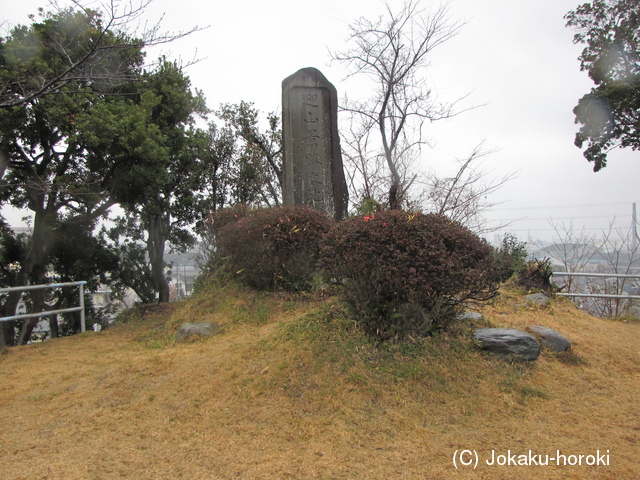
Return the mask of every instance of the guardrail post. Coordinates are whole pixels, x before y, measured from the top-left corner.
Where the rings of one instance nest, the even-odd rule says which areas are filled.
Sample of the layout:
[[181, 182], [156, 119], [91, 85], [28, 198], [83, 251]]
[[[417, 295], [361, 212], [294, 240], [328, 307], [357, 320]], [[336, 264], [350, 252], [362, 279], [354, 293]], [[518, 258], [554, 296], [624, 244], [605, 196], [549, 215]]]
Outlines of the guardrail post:
[[80, 308], [81, 332], [85, 332], [86, 330], [85, 317], [85, 312], [84, 291], [84, 285], [82, 282], [79, 286], [80, 302]]

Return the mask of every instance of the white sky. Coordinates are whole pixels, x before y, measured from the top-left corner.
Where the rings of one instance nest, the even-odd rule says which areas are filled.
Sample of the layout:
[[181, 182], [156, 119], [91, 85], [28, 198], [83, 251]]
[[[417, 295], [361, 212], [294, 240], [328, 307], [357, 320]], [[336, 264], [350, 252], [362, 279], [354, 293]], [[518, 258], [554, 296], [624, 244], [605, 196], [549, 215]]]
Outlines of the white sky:
[[[454, 159], [467, 156], [479, 142], [496, 151], [487, 158], [485, 166], [497, 177], [516, 170], [519, 175], [491, 198], [501, 203], [489, 216], [497, 220], [516, 221], [507, 229], [523, 240], [552, 237], [549, 218], [556, 224], [573, 222], [595, 234], [616, 218], [616, 226], [626, 229], [631, 223], [632, 202], [640, 202], [637, 187], [640, 171], [639, 153], [628, 151], [610, 153], [608, 166], [596, 175], [573, 142], [576, 130], [572, 110], [579, 98], [593, 86], [585, 73], [579, 70], [578, 56], [582, 47], [572, 43], [573, 32], [564, 26], [564, 14], [578, 6], [582, 0], [450, 0], [449, 7], [452, 18], [467, 20], [460, 34], [434, 50], [428, 79], [441, 99], [451, 101], [468, 94], [466, 106], [483, 105], [447, 121], [430, 125], [427, 133], [437, 147], [423, 150], [423, 168], [444, 172], [451, 171]], [[223, 103], [251, 101], [263, 112], [280, 110], [282, 80], [302, 67], [315, 66], [337, 87], [339, 96], [359, 97], [367, 93], [350, 90], [338, 65], [329, 65], [329, 50], [344, 49], [349, 23], [359, 16], [374, 18], [383, 10], [378, 0], [244, 0], [203, 2], [199, 0], [154, 0], [145, 17], [154, 22], [164, 14], [163, 30], [186, 30], [196, 25], [211, 27], [165, 47], [170, 57], [187, 61], [196, 56], [203, 60], [186, 70], [194, 86], [204, 91], [210, 109]], [[25, 0], [4, 3], [0, 17], [11, 25], [30, 23], [26, 15], [47, 4], [45, 0]], [[439, 3], [424, 1], [425, 7]]]

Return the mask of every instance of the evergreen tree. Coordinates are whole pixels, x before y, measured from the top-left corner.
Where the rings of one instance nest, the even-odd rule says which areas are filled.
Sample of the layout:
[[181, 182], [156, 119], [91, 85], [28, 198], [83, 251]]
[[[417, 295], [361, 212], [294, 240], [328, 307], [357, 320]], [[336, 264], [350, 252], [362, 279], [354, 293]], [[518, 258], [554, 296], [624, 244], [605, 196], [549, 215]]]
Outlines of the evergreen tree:
[[580, 129], [576, 135], [575, 145], [584, 149], [584, 155], [587, 160], [594, 163], [594, 172], [606, 167], [608, 151], [619, 147], [640, 150], [640, 0], [598, 0], [581, 5], [566, 15], [567, 25], [575, 30], [574, 43], [586, 44], [580, 57], [581, 70], [588, 72], [595, 85], [590, 92], [582, 97], [574, 109], [576, 123], [580, 124]]

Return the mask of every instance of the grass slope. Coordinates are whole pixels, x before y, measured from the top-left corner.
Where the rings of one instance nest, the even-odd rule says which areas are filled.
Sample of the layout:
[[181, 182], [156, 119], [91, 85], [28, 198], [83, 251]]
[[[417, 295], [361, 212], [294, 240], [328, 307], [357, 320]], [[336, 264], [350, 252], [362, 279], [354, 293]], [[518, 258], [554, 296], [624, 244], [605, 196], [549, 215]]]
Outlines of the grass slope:
[[[514, 293], [506, 292], [483, 311], [486, 319], [475, 325], [523, 328], [536, 323], [558, 330], [574, 342], [573, 351], [563, 355], [545, 351], [534, 364], [511, 364], [477, 351], [470, 340], [473, 325], [463, 325], [416, 343], [376, 346], [361, 335], [336, 299], [258, 294], [232, 286], [214, 287], [185, 302], [130, 312], [127, 323], [107, 330], [4, 351], [0, 358], [2, 424], [0, 431], [0, 479], [322, 479], [600, 479], [631, 480], [639, 478], [640, 430], [640, 325], [593, 318], [559, 299], [544, 307], [527, 305]], [[516, 453], [587, 455], [609, 451], [609, 466], [486, 466], [493, 449], [497, 454]], [[176, 345], [172, 340], [179, 325], [187, 321], [215, 321], [224, 326], [221, 334], [209, 339]], [[453, 453], [461, 449], [477, 450], [480, 462], [477, 469], [454, 470]]]

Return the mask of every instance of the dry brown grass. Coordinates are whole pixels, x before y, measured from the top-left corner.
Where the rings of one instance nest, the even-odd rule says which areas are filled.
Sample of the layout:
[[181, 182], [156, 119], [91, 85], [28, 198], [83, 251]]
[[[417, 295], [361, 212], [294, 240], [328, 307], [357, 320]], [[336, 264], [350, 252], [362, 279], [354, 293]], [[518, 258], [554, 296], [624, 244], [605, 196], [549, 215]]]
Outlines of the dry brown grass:
[[[172, 306], [152, 309], [113, 329], [5, 351], [0, 357], [2, 424], [0, 435], [0, 477], [4, 479], [449, 479], [600, 479], [631, 480], [639, 478], [640, 438], [640, 325], [593, 318], [560, 299], [545, 307], [524, 306], [521, 298], [508, 291], [484, 311], [487, 325], [522, 328], [537, 323], [558, 330], [574, 342], [573, 352], [565, 356], [546, 352], [532, 365], [509, 364], [476, 351], [470, 339], [471, 327], [461, 327], [414, 344], [375, 346], [359, 334], [335, 300], [261, 295], [229, 287]], [[488, 467], [455, 471], [451, 460], [457, 449], [475, 449], [484, 460], [490, 451], [553, 454], [558, 450], [567, 455], [610, 450], [610, 466], [532, 466]], [[180, 322], [189, 321], [216, 321], [225, 327], [218, 337], [176, 345], [171, 339]]]

